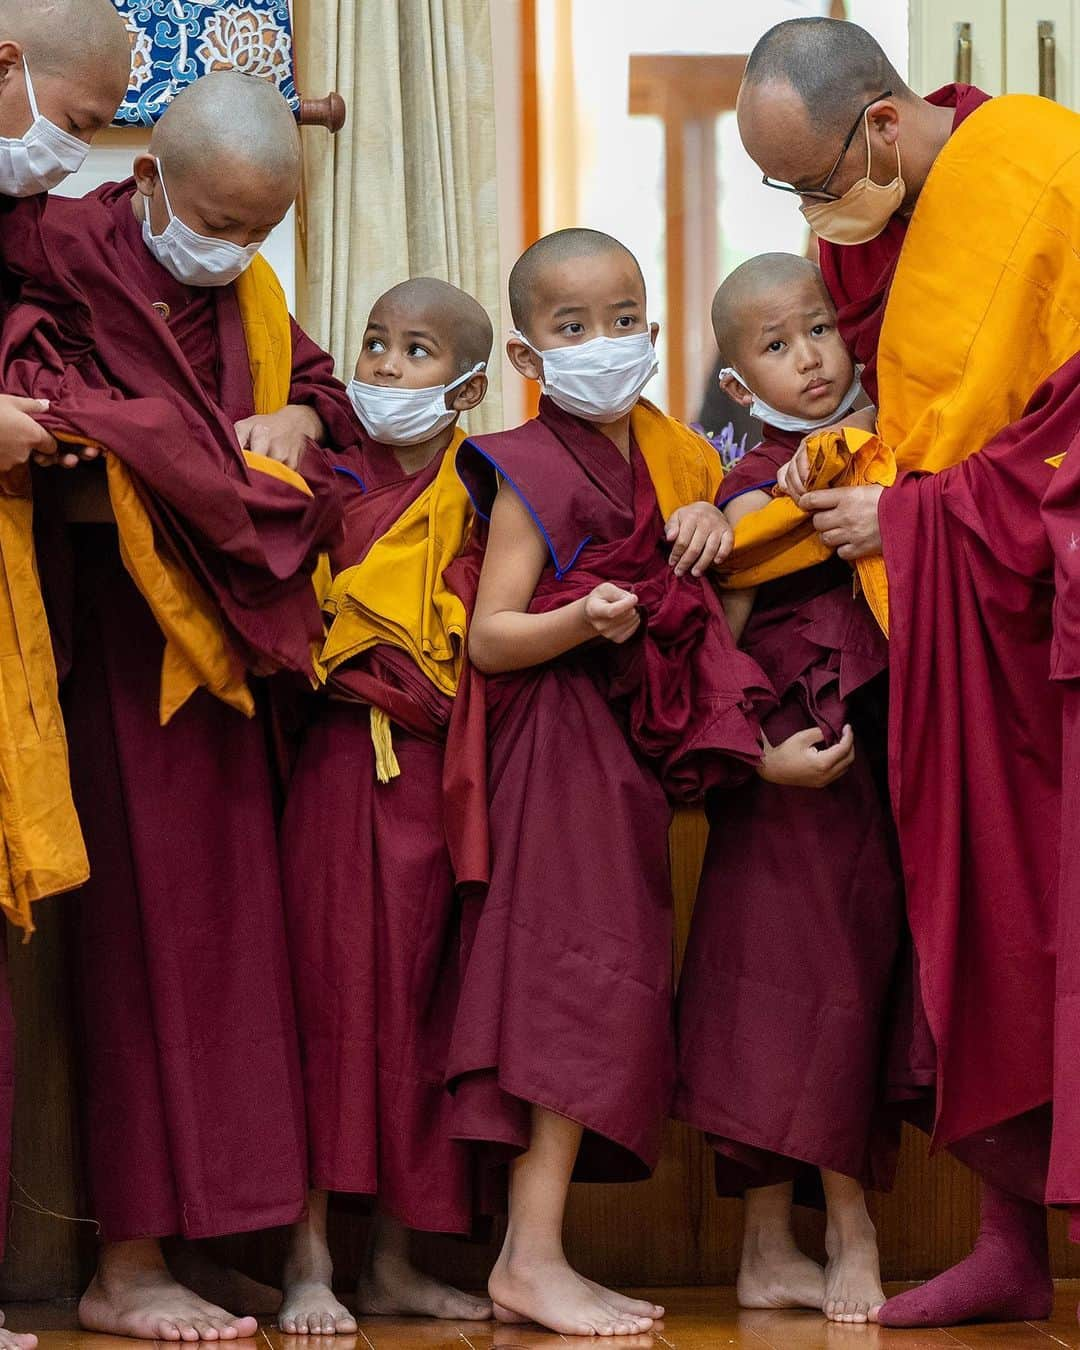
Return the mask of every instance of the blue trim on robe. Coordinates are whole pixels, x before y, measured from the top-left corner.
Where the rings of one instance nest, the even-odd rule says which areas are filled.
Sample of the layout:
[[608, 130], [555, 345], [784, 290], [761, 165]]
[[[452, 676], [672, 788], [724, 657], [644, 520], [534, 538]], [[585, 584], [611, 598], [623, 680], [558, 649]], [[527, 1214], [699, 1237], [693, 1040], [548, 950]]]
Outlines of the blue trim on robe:
[[778, 479], [774, 478], [749, 485], [732, 494], [717, 501], [716, 506], [720, 509], [744, 495], [753, 491], [769, 490], [775, 487]]
[[345, 466], [334, 464], [332, 468], [334, 472], [348, 477], [358, 484], [361, 490], [366, 493], [367, 489], [366, 485], [361, 477], [353, 470]]
[[592, 538], [589, 534], [582, 539], [565, 566], [560, 565], [551, 539], [542, 521], [527, 498], [510, 476], [505, 473], [496, 461], [472, 440], [467, 439], [459, 446], [455, 456], [455, 468], [477, 514], [486, 521], [490, 521], [490, 515], [485, 512], [473, 496], [470, 486], [461, 472], [459, 460], [461, 451], [467, 446], [484, 460], [495, 472], [498, 478], [509, 484], [524, 506], [543, 537], [555, 571], [556, 579], [561, 581], [576, 563], [582, 551]]

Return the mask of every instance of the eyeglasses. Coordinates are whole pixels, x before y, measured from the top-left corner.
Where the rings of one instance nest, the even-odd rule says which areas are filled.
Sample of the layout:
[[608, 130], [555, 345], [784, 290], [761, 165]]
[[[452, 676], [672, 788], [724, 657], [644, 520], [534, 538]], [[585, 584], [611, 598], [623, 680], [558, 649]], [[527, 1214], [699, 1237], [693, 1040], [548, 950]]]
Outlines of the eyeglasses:
[[866, 114], [877, 102], [892, 96], [892, 90], [886, 90], [868, 102], [861, 110], [845, 140], [841, 151], [828, 174], [820, 186], [814, 189], [803, 189], [773, 180], [766, 175], [762, 175], [762, 183], [770, 188], [817, 200], [834, 201], [839, 199], [839, 195], [826, 190], [838, 169], [861, 125]]

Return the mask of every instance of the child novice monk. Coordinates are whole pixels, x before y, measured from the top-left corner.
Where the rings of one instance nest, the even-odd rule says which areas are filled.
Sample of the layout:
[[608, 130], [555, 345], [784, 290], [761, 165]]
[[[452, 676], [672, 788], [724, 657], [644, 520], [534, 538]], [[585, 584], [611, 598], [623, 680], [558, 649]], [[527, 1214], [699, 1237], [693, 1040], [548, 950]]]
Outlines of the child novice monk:
[[707, 572], [730, 548], [730, 528], [714, 504], [722, 471], [710, 445], [639, 397], [657, 366], [641, 271], [631, 252], [606, 234], [574, 228], [540, 239], [516, 262], [509, 283], [515, 329], [507, 353], [520, 374], [543, 384], [539, 417], [514, 431], [465, 442], [457, 465], [489, 530], [469, 639], [470, 658], [486, 683], [490, 870], [482, 895], [465, 907], [466, 961], [450, 1059], [456, 1133], [510, 1162], [509, 1225], [488, 1289], [500, 1321], [534, 1321], [563, 1334], [631, 1334], [647, 1330], [664, 1309], [598, 1286], [569, 1267], [561, 1245], [569, 1181], [642, 1178], [655, 1166], [672, 1086], [672, 914], [667, 846], [671, 799], [697, 801], [708, 787], [739, 783], [757, 770], [788, 781], [811, 782], [850, 755], [850, 741], [820, 756], [798, 741], [762, 752], [760, 718], [773, 696], [756, 663], [736, 650]]
[[357, 1333], [357, 1321], [333, 1295], [326, 1231], [327, 1191], [373, 1194], [378, 1206], [367, 1269], [356, 1295], [359, 1312], [478, 1319], [490, 1318], [492, 1306], [418, 1272], [409, 1257], [409, 1229], [467, 1233], [473, 1216], [468, 1148], [450, 1138], [444, 1075], [457, 981], [454, 887], [442, 808], [443, 748], [464, 652], [465, 607], [446, 587], [441, 572], [464, 550], [473, 513], [453, 462], [459, 415], [479, 405], [485, 395], [493, 327], [477, 301], [442, 280], [418, 277], [395, 286], [374, 303], [349, 393], [364, 431], [357, 456], [340, 469], [347, 533], [331, 558], [335, 579], [325, 607], [330, 626], [324, 651], [329, 693], [305, 735], [289, 790], [282, 840], [284, 887], [302, 1049], [312, 1191], [306, 1219], [293, 1229], [278, 1323], [287, 1334]]
[[[711, 829], [680, 985], [678, 1012], [679, 1074], [674, 1115], [707, 1132], [716, 1150], [717, 1187], [723, 1195], [745, 1193], [745, 1230], [738, 1285], [740, 1304], [750, 1307], [820, 1306], [833, 1321], [867, 1321], [883, 1301], [875, 1233], [865, 1207], [864, 1186], [889, 1184], [896, 1141], [882, 1110], [884, 1024], [903, 925], [902, 894], [893, 857], [887, 809], [866, 751], [820, 793], [804, 793], [762, 780], [707, 803]], [[719, 288], [711, 310], [726, 392], [764, 421], [763, 440], [726, 476], [720, 501], [731, 524], [768, 504], [777, 477], [807, 434], [828, 424], [872, 425], [874, 409], [851, 412], [861, 392], [851, 356], [837, 330], [834, 309], [814, 263], [791, 254], [766, 254], [741, 265]], [[833, 742], [854, 722], [863, 747], [880, 742], [883, 732], [881, 675], [887, 664], [886, 642], [863, 599], [853, 594], [851, 567], [836, 558], [749, 591], [728, 593], [724, 599], [743, 649], [760, 662], [781, 700], [763, 724], [771, 741], [810, 725], [819, 743]], [[792, 1182], [811, 1169], [820, 1169], [828, 1217], [826, 1270], [798, 1251], [791, 1229]]]

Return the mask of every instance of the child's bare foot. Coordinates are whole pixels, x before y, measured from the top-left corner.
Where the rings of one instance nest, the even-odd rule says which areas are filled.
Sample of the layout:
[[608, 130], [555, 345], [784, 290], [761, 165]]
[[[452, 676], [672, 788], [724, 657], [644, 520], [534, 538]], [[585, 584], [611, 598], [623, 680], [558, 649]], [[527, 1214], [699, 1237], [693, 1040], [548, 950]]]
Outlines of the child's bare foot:
[[[254, 1317], [235, 1317], [223, 1309], [207, 1302], [172, 1278], [162, 1262], [157, 1268], [151, 1263], [118, 1263], [112, 1269], [103, 1257], [102, 1264], [79, 1304], [78, 1314], [80, 1326], [87, 1330], [140, 1339], [188, 1342], [230, 1340], [257, 1335], [258, 1325]], [[122, 1244], [126, 1247], [145, 1244]]]
[[799, 1250], [793, 1243], [763, 1248], [751, 1242], [744, 1242], [737, 1280], [737, 1300], [740, 1307], [750, 1309], [822, 1308], [825, 1299], [826, 1277], [823, 1268]]
[[38, 1337], [32, 1333], [18, 1333], [7, 1330], [5, 1326], [5, 1315], [0, 1309], [0, 1350], [34, 1350], [38, 1343]]
[[563, 1258], [550, 1257], [517, 1263], [508, 1256], [505, 1247], [488, 1281], [496, 1319], [502, 1322], [534, 1322], [562, 1335], [599, 1336], [640, 1335], [653, 1326], [654, 1317], [617, 1310], [607, 1299], [613, 1292], [587, 1282], [576, 1273]]
[[171, 1271], [184, 1285], [211, 1302], [233, 1309], [239, 1314], [262, 1318], [273, 1318], [282, 1304], [282, 1291], [257, 1281], [237, 1269], [220, 1264], [201, 1246], [187, 1241], [168, 1245], [167, 1263]]
[[283, 1275], [283, 1297], [277, 1319], [279, 1330], [288, 1335], [357, 1335], [358, 1321], [334, 1295], [332, 1287], [333, 1267], [326, 1232], [328, 1197], [325, 1191], [313, 1190], [309, 1192], [307, 1214], [292, 1229]]
[[657, 1320], [664, 1316], [665, 1308], [647, 1301], [629, 1297], [578, 1274], [580, 1278], [586, 1286], [598, 1293], [616, 1312], [631, 1314]]
[[825, 1192], [827, 1217], [826, 1246], [828, 1257], [825, 1274], [826, 1288], [821, 1308], [831, 1322], [862, 1323], [875, 1320], [886, 1299], [881, 1286], [879, 1257], [875, 1229], [866, 1207], [865, 1192], [855, 1179], [823, 1168], [821, 1174]]
[[827, 1237], [827, 1246], [830, 1253], [825, 1272], [825, 1297], [821, 1306], [827, 1318], [833, 1322], [862, 1323], [876, 1320], [877, 1313], [886, 1299], [881, 1286], [878, 1249], [872, 1230], [869, 1238], [834, 1241]]
[[358, 1328], [357, 1320], [335, 1296], [328, 1283], [317, 1279], [287, 1279], [283, 1299], [277, 1318], [278, 1328], [286, 1335], [356, 1335]]
[[359, 1282], [357, 1290], [357, 1308], [360, 1315], [405, 1316], [429, 1317], [455, 1321], [489, 1321], [493, 1314], [490, 1300], [469, 1294], [428, 1275], [409, 1264], [388, 1270], [384, 1265], [377, 1265]]

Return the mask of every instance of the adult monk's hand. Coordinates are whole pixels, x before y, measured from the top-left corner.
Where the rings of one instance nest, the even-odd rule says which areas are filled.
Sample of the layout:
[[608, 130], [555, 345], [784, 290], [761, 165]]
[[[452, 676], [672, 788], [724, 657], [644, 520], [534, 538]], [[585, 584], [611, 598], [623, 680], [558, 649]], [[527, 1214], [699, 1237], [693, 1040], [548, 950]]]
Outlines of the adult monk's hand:
[[288, 405], [273, 414], [258, 415], [236, 422], [235, 429], [241, 447], [283, 463], [297, 470], [309, 439], [320, 443], [325, 435], [325, 428], [317, 413], [310, 407], [303, 405]]
[[878, 505], [884, 488], [878, 485], [825, 489], [804, 494], [798, 501], [799, 508], [813, 515], [813, 524], [825, 544], [836, 551], [839, 557], [849, 561], [881, 554], [882, 546], [878, 517]]
[[49, 401], [6, 395], [0, 395], [0, 471], [6, 471], [26, 463], [33, 456], [56, 456], [57, 443], [50, 433], [35, 420], [35, 415], [49, 410]]

